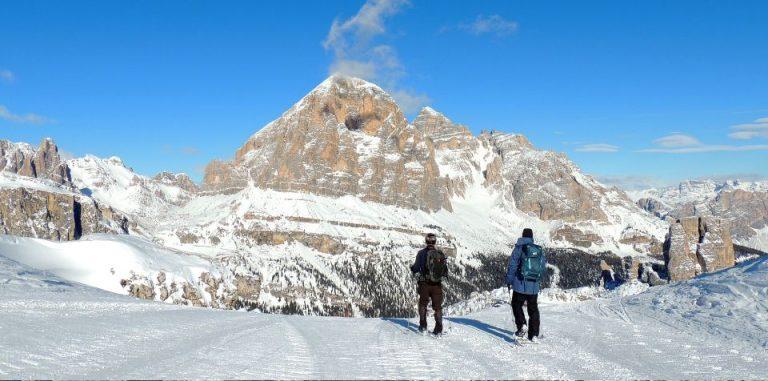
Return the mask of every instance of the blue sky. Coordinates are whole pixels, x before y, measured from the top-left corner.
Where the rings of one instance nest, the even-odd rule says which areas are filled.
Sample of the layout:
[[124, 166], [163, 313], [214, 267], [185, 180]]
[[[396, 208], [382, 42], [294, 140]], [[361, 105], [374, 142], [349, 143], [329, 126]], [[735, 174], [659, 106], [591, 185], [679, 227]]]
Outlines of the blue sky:
[[200, 180], [203, 166], [213, 158], [229, 158], [245, 140], [336, 70], [361, 75], [392, 91], [410, 113], [427, 104], [475, 131], [490, 129], [526, 134], [537, 147], [565, 152], [586, 172], [615, 183], [666, 183], [688, 178], [713, 176], [768, 177], [768, 1], [462, 1], [374, 0], [305, 2], [5, 1], [0, 12], [0, 138], [36, 143], [43, 137], [52, 136], [64, 150], [76, 155], [118, 156], [140, 173], [151, 175], [162, 170], [183, 171]]

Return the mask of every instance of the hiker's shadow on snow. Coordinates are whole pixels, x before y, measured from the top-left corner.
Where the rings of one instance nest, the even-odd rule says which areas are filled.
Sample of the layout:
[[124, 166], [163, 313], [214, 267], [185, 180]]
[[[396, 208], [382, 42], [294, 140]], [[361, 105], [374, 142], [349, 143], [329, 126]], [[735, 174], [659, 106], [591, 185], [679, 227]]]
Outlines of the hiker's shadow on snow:
[[400, 318], [382, 318], [382, 320], [389, 322], [404, 328], [413, 332], [418, 333], [418, 326], [415, 324], [410, 322], [406, 319]]
[[509, 343], [517, 343], [514, 332], [505, 329], [499, 328], [477, 320], [473, 319], [465, 318], [460, 318], [453, 317], [445, 319], [449, 321], [455, 323], [469, 326], [490, 334], [500, 338]]

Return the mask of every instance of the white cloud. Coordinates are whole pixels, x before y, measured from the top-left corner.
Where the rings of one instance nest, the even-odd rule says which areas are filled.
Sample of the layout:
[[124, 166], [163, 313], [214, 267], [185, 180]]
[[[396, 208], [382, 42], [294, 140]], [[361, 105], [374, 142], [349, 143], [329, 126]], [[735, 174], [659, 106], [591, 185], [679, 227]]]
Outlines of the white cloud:
[[505, 18], [497, 14], [487, 16], [479, 14], [473, 22], [459, 25], [459, 28], [472, 34], [478, 36], [485, 34], [493, 34], [499, 37], [505, 37], [517, 31], [518, 27], [518, 23], [514, 21], [505, 19]]
[[661, 147], [668, 148], [674, 148], [685, 147], [698, 146], [703, 144], [699, 140], [692, 136], [680, 133], [675, 133], [659, 138], [653, 141], [653, 143]]
[[392, 97], [394, 98], [400, 108], [407, 114], [418, 112], [425, 104], [429, 104], [431, 100], [426, 94], [419, 94], [408, 91], [402, 90], [396, 90], [391, 93]]
[[370, 62], [364, 62], [352, 60], [338, 60], [331, 63], [330, 72], [335, 74], [336, 73], [343, 74], [347, 76], [369, 79], [375, 77], [376, 69], [374, 64]]
[[731, 132], [728, 136], [733, 139], [742, 140], [747, 140], [755, 138], [768, 138], [768, 118], [760, 118], [751, 123], [735, 125], [731, 127]]
[[606, 153], [613, 153], [619, 151], [619, 147], [611, 144], [595, 143], [597, 144], [585, 144], [581, 146], [574, 149], [574, 151], [579, 152]]
[[680, 133], [673, 133], [673, 134], [662, 137], [652, 141], [657, 147], [638, 150], [637, 152], [650, 153], [667, 153], [676, 154], [699, 153], [722, 152], [735, 152], [758, 151], [768, 150], [768, 145], [730, 145], [724, 144], [714, 145], [704, 144], [698, 139], [692, 136]]
[[5, 69], [0, 69], [0, 80], [10, 83], [14, 82], [16, 78], [14, 73], [12, 71]]
[[673, 153], [677, 154], [694, 153], [723, 152], [734, 152], [757, 151], [764, 151], [768, 150], [768, 145], [745, 145], [741, 146], [727, 145], [698, 145], [700, 146], [673, 148], [652, 148], [639, 150], [638, 152], [651, 153]]
[[43, 124], [52, 123], [53, 120], [43, 116], [37, 114], [31, 113], [24, 114], [24, 115], [12, 113], [8, 108], [3, 105], [0, 105], [0, 118], [8, 121], [18, 123], [39, 124]]
[[323, 47], [334, 54], [334, 58], [329, 69], [330, 74], [338, 74], [360, 78], [375, 82], [388, 90], [405, 112], [410, 113], [416, 111], [422, 106], [429, 102], [429, 98], [423, 94], [419, 94], [403, 88], [400, 84], [400, 80], [406, 75], [406, 71], [398, 56], [396, 49], [390, 45], [376, 42], [377, 38], [383, 36], [387, 33], [386, 22], [388, 18], [397, 14], [405, 7], [410, 4], [408, 0], [368, 0], [360, 9], [357, 14], [346, 20], [334, 20], [328, 34], [323, 42]]

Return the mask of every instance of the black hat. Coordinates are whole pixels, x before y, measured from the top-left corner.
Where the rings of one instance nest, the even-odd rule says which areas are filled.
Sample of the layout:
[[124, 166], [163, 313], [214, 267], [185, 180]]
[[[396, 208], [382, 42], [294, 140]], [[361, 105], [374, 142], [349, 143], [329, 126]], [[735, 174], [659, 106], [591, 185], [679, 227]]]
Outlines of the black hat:
[[529, 238], [533, 238], [533, 232], [531, 228], [524, 228], [523, 230], [522, 237]]
[[425, 237], [425, 241], [427, 245], [435, 245], [437, 241], [437, 238], [435, 234], [433, 233], [428, 233]]

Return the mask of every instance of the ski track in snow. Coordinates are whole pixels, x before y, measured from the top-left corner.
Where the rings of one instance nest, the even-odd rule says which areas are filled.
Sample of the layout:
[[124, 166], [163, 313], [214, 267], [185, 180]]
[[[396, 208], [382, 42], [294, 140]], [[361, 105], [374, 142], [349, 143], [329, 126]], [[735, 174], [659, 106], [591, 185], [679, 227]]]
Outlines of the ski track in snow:
[[371, 319], [288, 316], [205, 309], [142, 301], [62, 280], [48, 273], [32, 270], [0, 256], [0, 378], [56, 378], [63, 379], [126, 378], [325, 378], [548, 378], [766, 378], [768, 355], [759, 341], [730, 339], [719, 330], [679, 316], [669, 315], [616, 297], [577, 303], [542, 304], [542, 342], [522, 345], [514, 335], [514, 323], [509, 306], [490, 308], [464, 316], [447, 316], [445, 321], [446, 335], [438, 338], [417, 333], [416, 319]]

